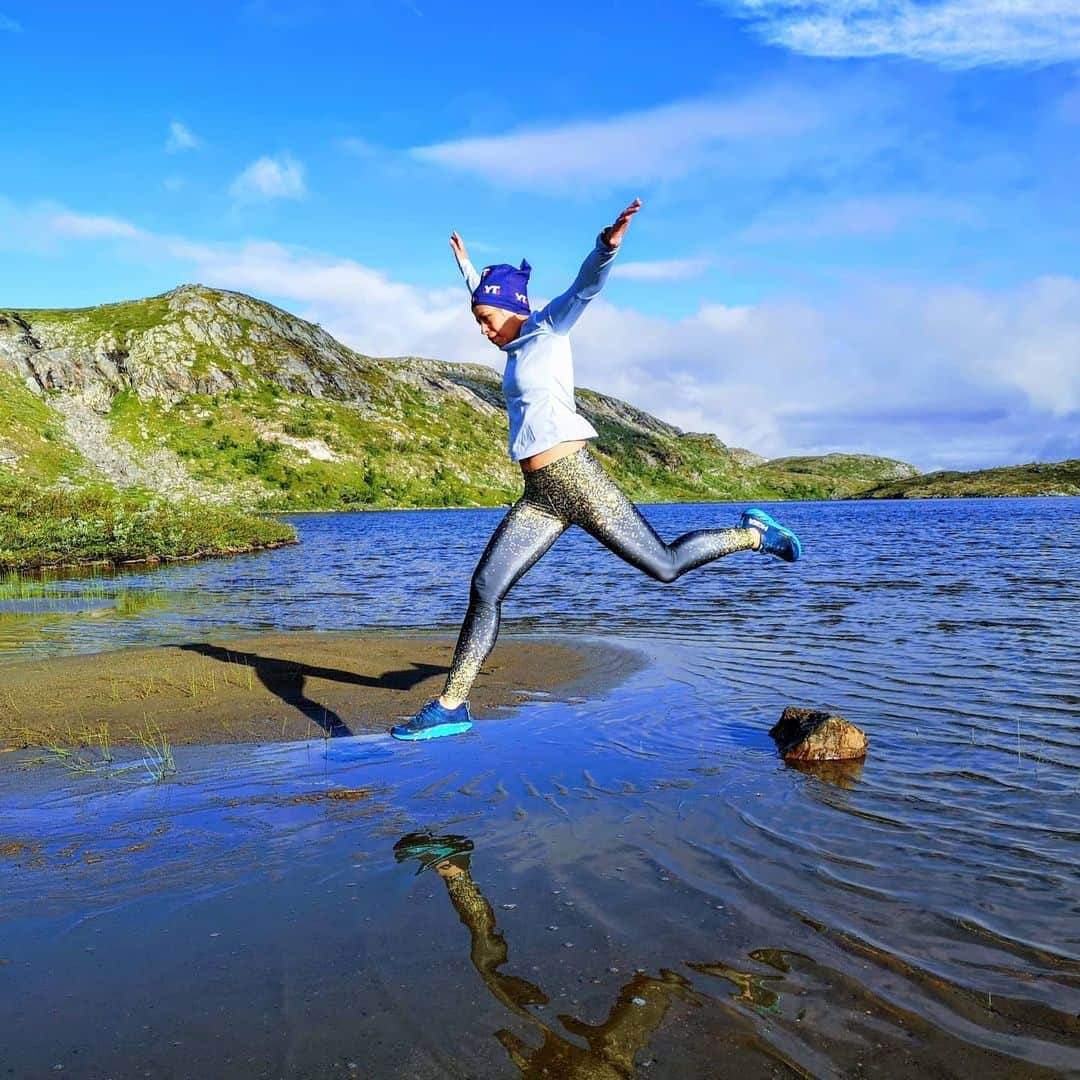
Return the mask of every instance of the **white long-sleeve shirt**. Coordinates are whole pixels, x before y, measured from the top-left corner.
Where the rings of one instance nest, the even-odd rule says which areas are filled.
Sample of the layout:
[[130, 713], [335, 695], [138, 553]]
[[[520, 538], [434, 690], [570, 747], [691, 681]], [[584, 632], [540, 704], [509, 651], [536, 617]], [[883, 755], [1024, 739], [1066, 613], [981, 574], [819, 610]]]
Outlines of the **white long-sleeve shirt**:
[[[509, 420], [509, 448], [511, 460], [516, 461], [539, 453], [565, 441], [596, 438], [599, 432], [577, 412], [574, 396], [573, 361], [568, 333], [591, 299], [601, 290], [618, 249], [609, 247], [599, 235], [594, 249], [585, 259], [574, 282], [568, 290], [528, 316], [517, 338], [501, 348], [507, 356], [502, 384]], [[479, 284], [480, 276], [467, 258], [459, 265], [471, 295]]]

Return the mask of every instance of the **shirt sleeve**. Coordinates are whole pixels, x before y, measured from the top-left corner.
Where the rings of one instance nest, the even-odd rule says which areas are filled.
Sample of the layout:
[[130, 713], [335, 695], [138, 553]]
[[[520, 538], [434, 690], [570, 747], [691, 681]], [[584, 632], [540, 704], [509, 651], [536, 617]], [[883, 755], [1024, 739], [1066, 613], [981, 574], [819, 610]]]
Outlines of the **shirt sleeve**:
[[459, 263], [459, 268], [464, 278], [467, 287], [471, 296], [480, 283], [480, 276], [469, 259], [467, 258]]
[[569, 289], [549, 302], [536, 317], [537, 323], [547, 323], [553, 332], [563, 334], [567, 333], [578, 319], [590, 300], [596, 296], [605, 282], [618, 248], [609, 246], [600, 233], [597, 238], [594, 248], [583, 262], [575, 280]]

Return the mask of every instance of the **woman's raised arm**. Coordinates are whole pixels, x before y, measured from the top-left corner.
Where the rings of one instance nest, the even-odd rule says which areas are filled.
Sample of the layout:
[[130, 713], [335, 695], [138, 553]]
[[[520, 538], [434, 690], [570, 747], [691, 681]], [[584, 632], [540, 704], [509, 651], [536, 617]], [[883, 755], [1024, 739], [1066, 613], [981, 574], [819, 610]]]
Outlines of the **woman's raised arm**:
[[450, 244], [467, 287], [471, 295], [479, 285], [480, 277], [470, 260], [464, 242], [459, 234], [455, 230], [450, 236]]
[[574, 282], [568, 290], [551, 301], [537, 316], [537, 323], [546, 322], [555, 333], [566, 334], [581, 315], [590, 300], [597, 295], [605, 282], [612, 262], [628, 226], [630, 219], [641, 207], [641, 199], [635, 199], [619, 216], [613, 224], [604, 228], [598, 236], [594, 249], [585, 259]]

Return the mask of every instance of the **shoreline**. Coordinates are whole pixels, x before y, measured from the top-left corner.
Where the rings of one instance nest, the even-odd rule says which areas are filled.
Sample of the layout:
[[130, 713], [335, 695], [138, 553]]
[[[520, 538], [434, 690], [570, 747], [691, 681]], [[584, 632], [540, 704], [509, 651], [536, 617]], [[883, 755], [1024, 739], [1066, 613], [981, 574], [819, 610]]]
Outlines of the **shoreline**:
[[[812, 498], [808, 497], [764, 496], [758, 498], [733, 496], [725, 498], [667, 500], [632, 500], [639, 506], [721, 505], [810, 503], [818, 504], [863, 501], [872, 502], [898, 501], [913, 502], [919, 501], [936, 502], [947, 500], [967, 501], [979, 499], [1015, 499], [1078, 498], [1078, 493], [1062, 491], [1049, 491], [1037, 493], [964, 494], [932, 495], [894, 495], [868, 496], [861, 494]], [[486, 505], [416, 506], [347, 506], [319, 508], [256, 510], [257, 514], [269, 516], [292, 516], [334, 514], [360, 514], [393, 512], [503, 510], [509, 509], [514, 502]]]
[[254, 544], [235, 549], [199, 551], [183, 555], [154, 555], [125, 559], [104, 558], [45, 564], [31, 564], [13, 565], [5, 568], [6, 573], [31, 575], [38, 572], [70, 569], [79, 570], [97, 567], [115, 569], [127, 567], [146, 566], [152, 567], [201, 559], [223, 558], [296, 545], [301, 542], [298, 538]]
[[[0, 668], [0, 745], [5, 751], [30, 748], [89, 749], [141, 744], [153, 736], [162, 736], [172, 745], [278, 742], [386, 731], [399, 717], [409, 715], [440, 691], [453, 654], [457, 635], [333, 631], [253, 634], [234, 638], [86, 654], [17, 663]], [[469, 701], [479, 720], [504, 714], [537, 693], [562, 698], [596, 694], [618, 683], [645, 664], [645, 656], [626, 646], [545, 636], [543, 640], [508, 635], [499, 641], [481, 672]]]

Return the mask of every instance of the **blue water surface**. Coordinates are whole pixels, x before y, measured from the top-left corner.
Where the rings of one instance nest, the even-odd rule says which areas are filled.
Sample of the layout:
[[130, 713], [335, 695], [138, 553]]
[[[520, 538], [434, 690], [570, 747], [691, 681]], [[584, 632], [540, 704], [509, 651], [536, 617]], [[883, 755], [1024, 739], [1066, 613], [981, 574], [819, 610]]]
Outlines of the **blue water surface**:
[[[31, 1076], [63, 1064], [69, 1075], [444, 1075], [663, 1076], [1058, 1075], [1080, 1068], [1080, 800], [1080, 499], [780, 504], [772, 512], [799, 532], [807, 554], [796, 566], [742, 552], [664, 585], [651, 581], [575, 529], [565, 535], [505, 601], [502, 634], [597, 639], [645, 653], [649, 664], [602, 695], [536, 699], [464, 737], [414, 747], [371, 736], [262, 748], [180, 748], [176, 779], [148, 784], [8, 768], [2, 832], [26, 851], [1, 863], [0, 1030], [19, 1033], [0, 1052], [0, 1066]], [[114, 585], [166, 595], [168, 602], [83, 621], [46, 612], [4, 639], [3, 661], [271, 630], [458, 629], [472, 570], [501, 510], [296, 515], [302, 544], [268, 553], [125, 574]], [[781, 763], [766, 732], [787, 704], [831, 708], [861, 726], [871, 739], [866, 763], [808, 775]], [[464, 884], [393, 852], [418, 829], [458, 838]], [[642, 507], [662, 536], [733, 522], [737, 507], [681, 504]]]

